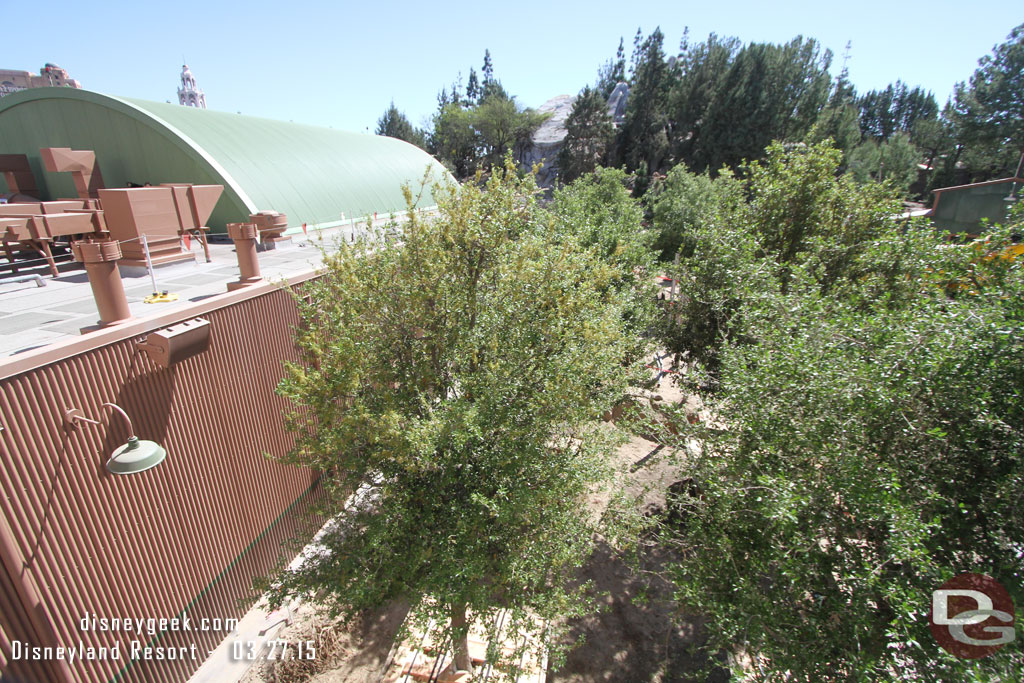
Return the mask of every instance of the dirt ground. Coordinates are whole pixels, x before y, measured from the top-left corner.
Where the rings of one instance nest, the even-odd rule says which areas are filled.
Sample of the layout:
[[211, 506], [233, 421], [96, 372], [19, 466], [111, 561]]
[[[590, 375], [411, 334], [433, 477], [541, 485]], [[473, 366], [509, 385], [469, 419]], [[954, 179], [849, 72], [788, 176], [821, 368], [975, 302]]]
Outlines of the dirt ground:
[[[579, 574], [580, 581], [593, 581], [600, 612], [570, 623], [570, 639], [582, 641], [569, 654], [561, 669], [549, 671], [550, 683], [668, 683], [698, 681], [728, 681], [729, 673], [700, 649], [706, 639], [702, 617], [678, 613], [672, 598], [672, 586], [657, 574], [669, 558], [664, 551], [654, 546], [643, 552], [638, 573], [606, 545], [600, 544]], [[359, 623], [344, 626], [327, 621], [305, 606], [278, 637], [285, 640], [314, 639], [321, 641], [315, 667], [300, 668], [297, 663], [266, 663], [249, 671], [242, 683], [284, 683], [307, 680], [316, 683], [379, 683], [395, 636], [407, 612], [407, 606], [397, 605], [364, 616]], [[654, 511], [665, 506], [664, 491], [679, 478], [677, 463], [655, 442], [635, 436], [616, 453], [627, 472], [626, 489], [640, 497], [641, 510]], [[667, 403], [679, 403], [684, 399], [669, 375], [649, 392], [649, 398], [658, 395]], [[595, 515], [609, 503], [607, 495], [594, 495], [588, 502]], [[694, 413], [700, 408], [691, 401], [686, 404]]]
[[318, 656], [311, 662], [293, 660], [264, 661], [252, 667], [242, 679], [240, 683], [297, 683], [304, 680], [313, 683], [378, 683], [385, 666], [396, 634], [408, 612], [408, 605], [395, 604], [386, 608], [365, 614], [356, 623], [342, 624], [317, 613], [312, 607], [304, 605], [293, 615], [292, 622], [275, 637], [290, 642], [313, 640], [316, 644]]
[[[706, 640], [703, 617], [677, 612], [671, 584], [659, 575], [669, 557], [666, 551], [653, 545], [641, 552], [638, 572], [605, 544], [599, 544], [589, 561], [579, 572], [580, 581], [593, 581], [601, 610], [597, 613], [571, 623], [569, 638], [580, 643], [571, 651], [561, 669], [549, 671], [548, 683], [666, 683], [706, 681], [716, 683], [729, 680], [728, 672], [701, 650]], [[628, 471], [626, 490], [639, 497], [641, 510], [652, 515], [665, 508], [665, 490], [679, 478], [679, 461], [653, 441], [635, 436], [618, 450], [619, 463]], [[686, 399], [669, 375], [648, 393], [674, 405], [685, 404], [688, 413], [697, 415], [701, 405], [694, 399]], [[602, 508], [608, 501], [591, 497], [591, 504]]]

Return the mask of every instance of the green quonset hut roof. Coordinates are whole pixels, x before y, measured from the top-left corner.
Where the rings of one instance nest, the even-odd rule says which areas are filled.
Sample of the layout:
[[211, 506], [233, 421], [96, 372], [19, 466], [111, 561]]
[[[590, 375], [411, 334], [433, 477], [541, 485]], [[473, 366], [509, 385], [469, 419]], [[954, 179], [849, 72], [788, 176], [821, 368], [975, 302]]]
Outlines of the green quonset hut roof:
[[1007, 195], [1020, 190], [1024, 184], [1024, 179], [1012, 177], [983, 182], [937, 189], [933, 190], [936, 196], [933, 207], [932, 220], [935, 225], [947, 231], [977, 234], [982, 231], [982, 220], [987, 219], [991, 224], [1000, 223], [1005, 224], [1010, 204], [1007, 200]]
[[[27, 154], [44, 200], [76, 196], [71, 174], [46, 172], [38, 152], [42, 146], [95, 150], [106, 187], [124, 187], [131, 183], [188, 182], [198, 184], [221, 184], [226, 188], [208, 223], [215, 232], [223, 231], [226, 223], [246, 220], [254, 211], [273, 210], [288, 214], [290, 226], [330, 227], [348, 219], [406, 209], [400, 186], [408, 182], [416, 191], [428, 167], [435, 178], [449, 177], [447, 171], [423, 150], [399, 140], [235, 114], [105, 95], [78, 89], [42, 88], [26, 90], [0, 98], [0, 153]], [[419, 208], [430, 207], [434, 203], [428, 189], [420, 199]], [[0, 176], [0, 187], [7, 186]]]

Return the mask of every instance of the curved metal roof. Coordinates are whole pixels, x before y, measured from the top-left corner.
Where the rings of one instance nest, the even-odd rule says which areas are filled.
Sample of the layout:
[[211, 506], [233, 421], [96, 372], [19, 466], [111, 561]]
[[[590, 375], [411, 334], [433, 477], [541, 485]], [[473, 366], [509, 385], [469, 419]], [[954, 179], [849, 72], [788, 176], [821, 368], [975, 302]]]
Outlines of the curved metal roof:
[[[106, 185], [111, 188], [143, 183], [184, 182], [224, 185], [225, 191], [208, 223], [214, 231], [223, 231], [225, 223], [246, 220], [249, 214], [263, 209], [287, 213], [291, 227], [307, 224], [325, 228], [351, 218], [406, 209], [400, 186], [405, 182], [416, 188], [428, 168], [436, 179], [449, 176], [445, 168], [421, 149], [399, 140], [235, 114], [105, 95], [71, 88], [41, 88], [22, 91], [0, 98], [0, 153], [26, 153], [45, 199], [76, 196], [70, 174], [48, 173], [39, 158], [40, 147], [65, 147], [94, 150]], [[423, 208], [434, 203], [427, 189], [418, 204]]]

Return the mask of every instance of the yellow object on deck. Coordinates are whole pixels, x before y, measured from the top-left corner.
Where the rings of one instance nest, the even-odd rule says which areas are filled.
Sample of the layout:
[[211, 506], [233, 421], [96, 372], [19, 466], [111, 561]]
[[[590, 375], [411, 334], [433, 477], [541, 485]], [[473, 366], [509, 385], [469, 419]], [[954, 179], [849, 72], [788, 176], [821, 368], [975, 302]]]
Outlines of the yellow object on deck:
[[179, 296], [178, 294], [172, 294], [165, 291], [161, 293], [154, 293], [144, 299], [144, 303], [159, 303], [172, 302], [178, 300]]

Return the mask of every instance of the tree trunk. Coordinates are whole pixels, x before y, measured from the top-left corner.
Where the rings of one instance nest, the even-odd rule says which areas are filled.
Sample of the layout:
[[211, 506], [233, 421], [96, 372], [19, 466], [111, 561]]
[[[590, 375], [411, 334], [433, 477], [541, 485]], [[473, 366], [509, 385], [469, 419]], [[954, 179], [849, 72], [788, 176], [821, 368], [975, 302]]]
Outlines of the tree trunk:
[[467, 617], [467, 607], [465, 602], [451, 605], [451, 621], [453, 644], [453, 654], [454, 658], [452, 664], [453, 671], [460, 671], [473, 672], [473, 667], [469, 652], [468, 636], [469, 632]]

